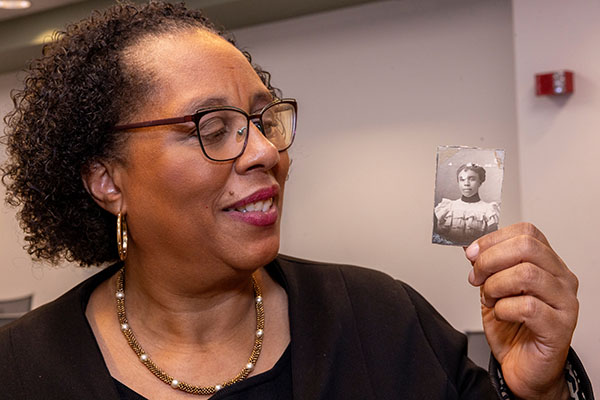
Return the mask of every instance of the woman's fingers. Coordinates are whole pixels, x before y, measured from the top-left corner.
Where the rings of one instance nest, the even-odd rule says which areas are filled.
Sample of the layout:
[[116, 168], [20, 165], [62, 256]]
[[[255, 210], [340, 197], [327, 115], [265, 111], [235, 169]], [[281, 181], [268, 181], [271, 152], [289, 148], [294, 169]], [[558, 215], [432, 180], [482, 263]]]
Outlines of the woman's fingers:
[[563, 290], [562, 284], [556, 277], [533, 264], [526, 262], [501, 271], [489, 277], [481, 287], [481, 304], [489, 308], [495, 307], [496, 301], [504, 297], [521, 296], [525, 295], [534, 296], [547, 303], [554, 308], [559, 308], [563, 299], [556, 299], [553, 295]]
[[534, 264], [525, 262], [503, 270], [496, 273], [490, 276], [481, 287], [481, 296], [482, 304], [489, 308], [494, 307], [497, 301], [502, 298], [527, 295], [535, 297], [546, 303], [553, 308], [558, 309], [562, 309], [570, 306], [571, 299], [566, 296], [557, 296], [558, 293], [568, 292], [569, 288], [562, 280]]
[[[508, 297], [500, 299], [497, 301], [493, 309], [493, 315], [496, 320], [504, 322], [522, 324], [535, 336], [535, 342], [546, 346], [546, 355], [548, 355], [553, 351], [560, 349], [567, 353], [577, 315], [578, 305], [575, 305], [575, 310], [569, 313], [557, 310], [535, 296], [523, 295], [525, 296]], [[538, 347], [538, 351], [544, 354], [544, 349]]]
[[522, 263], [531, 263], [543, 269], [554, 276], [559, 276], [566, 273], [566, 267], [562, 261], [550, 247], [533, 237], [525, 235], [519, 235], [505, 240], [480, 252], [479, 256], [474, 263], [474, 279], [471, 283], [477, 286], [481, 285], [487, 279], [492, 275], [503, 270]]
[[[534, 296], [525, 295], [523, 296], [511, 297], [503, 298], [497, 301], [493, 309], [494, 318], [498, 321], [523, 324], [534, 334], [537, 342], [542, 344], [548, 346], [547, 350], [559, 348], [564, 342], [568, 342], [570, 338], [571, 322], [564, 313], [559, 312], [546, 303]], [[570, 333], [565, 335], [565, 330]], [[566, 348], [568, 351], [568, 344]]]
[[489, 234], [479, 239], [466, 249], [466, 255], [471, 261], [474, 267], [469, 279], [470, 283], [476, 286], [482, 285], [490, 276], [501, 271], [523, 263], [533, 264], [554, 276], [564, 278], [569, 284], [571, 288], [577, 290], [578, 283], [575, 275], [570, 272], [564, 263], [549, 245], [544, 235], [531, 224], [517, 224]]
[[521, 223], [514, 224], [491, 233], [477, 240], [480, 250], [483, 251], [501, 242], [514, 237], [523, 235], [532, 237], [550, 247], [550, 245], [548, 241], [541, 231], [537, 229], [534, 225], [530, 223], [523, 222]]
[[544, 244], [550, 248], [550, 246], [545, 236], [533, 225], [529, 223], [518, 223], [495, 231], [483, 236], [475, 241], [465, 249], [465, 256], [474, 264], [481, 254], [491, 248], [504, 242], [521, 236], [535, 239], [539, 242]]

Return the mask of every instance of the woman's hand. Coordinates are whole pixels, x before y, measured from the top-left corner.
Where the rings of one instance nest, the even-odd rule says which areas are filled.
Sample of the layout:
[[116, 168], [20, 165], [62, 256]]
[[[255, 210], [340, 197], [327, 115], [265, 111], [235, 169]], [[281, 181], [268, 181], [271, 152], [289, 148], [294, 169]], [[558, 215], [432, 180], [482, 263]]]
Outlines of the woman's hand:
[[565, 363], [576, 324], [579, 306], [577, 298], [578, 280], [561, 259], [552, 249], [543, 234], [533, 224], [521, 223], [493, 232], [477, 240], [466, 249], [466, 255], [473, 265], [473, 269], [469, 275], [469, 283], [480, 287], [483, 324], [487, 340], [495, 357], [500, 363], [506, 383], [517, 397], [528, 399], [568, 399], [568, 389], [564, 376]]

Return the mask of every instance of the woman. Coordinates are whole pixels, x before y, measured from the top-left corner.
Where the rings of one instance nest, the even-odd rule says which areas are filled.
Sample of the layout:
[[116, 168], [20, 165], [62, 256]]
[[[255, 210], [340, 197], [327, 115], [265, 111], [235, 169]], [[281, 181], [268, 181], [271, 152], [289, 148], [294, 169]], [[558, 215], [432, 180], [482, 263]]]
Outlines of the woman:
[[[295, 100], [282, 100], [264, 72], [198, 12], [160, 2], [142, 6], [116, 6], [68, 28], [31, 66], [24, 90], [15, 96], [16, 109], [8, 119], [8, 146], [11, 158], [3, 170], [10, 202], [22, 204], [20, 215], [31, 255], [55, 261], [61, 257], [87, 265], [116, 262], [58, 299], [0, 330], [0, 386], [9, 398], [183, 399], [188, 398], [241, 399], [496, 398], [496, 392], [485, 372], [465, 358], [466, 342], [413, 289], [380, 273], [359, 268], [330, 265], [278, 256], [280, 219], [296, 113]], [[496, 358], [494, 377], [523, 398], [567, 398], [569, 392], [564, 368], [577, 370], [584, 389], [590, 386], [576, 356], [568, 350], [577, 315], [576, 280], [538, 231], [525, 223], [502, 230], [470, 247], [466, 254], [475, 267], [470, 282], [484, 288], [484, 319]], [[512, 252], [542, 273], [554, 272], [528, 289], [545, 313], [526, 316], [514, 294], [523, 288], [505, 284], [517, 267], [504, 248], [526, 241], [533, 246]], [[546, 351], [542, 355], [533, 344], [543, 340]]]
[[457, 244], [467, 246], [479, 237], [498, 229], [499, 215], [500, 211], [497, 202], [488, 203], [481, 200], [479, 194], [479, 187], [485, 182], [486, 172], [484, 168], [474, 163], [468, 163], [460, 166], [457, 170], [457, 181], [461, 194], [461, 198], [454, 200], [444, 198], [434, 209], [435, 218], [436, 236], [433, 242], [448, 244]]

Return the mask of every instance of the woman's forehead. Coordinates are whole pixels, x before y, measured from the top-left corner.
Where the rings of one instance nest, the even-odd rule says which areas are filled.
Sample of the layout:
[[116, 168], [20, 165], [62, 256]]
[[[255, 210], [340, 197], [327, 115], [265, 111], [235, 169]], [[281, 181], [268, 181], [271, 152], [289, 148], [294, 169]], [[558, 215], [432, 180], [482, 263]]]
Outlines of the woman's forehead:
[[243, 107], [260, 97], [269, 96], [269, 92], [244, 55], [232, 45], [219, 36], [201, 29], [193, 29], [149, 38], [142, 47], [142, 41], [136, 45], [134, 60], [134, 65], [139, 66], [140, 73], [150, 77], [154, 102], [159, 102], [163, 109], [168, 108], [171, 113], [192, 113], [207, 102]]
[[171, 84], [181, 82], [185, 86], [197, 81], [215, 82], [215, 79], [223, 80], [228, 79], [223, 76], [236, 72], [239, 77], [254, 78], [259, 79], [252, 67], [244, 55], [232, 45], [215, 34], [199, 29], [195, 29], [182, 32], [165, 34], [148, 40], [143, 46], [139, 45], [135, 48], [137, 62], [141, 68]]
[[473, 176], [478, 176], [477, 172], [473, 171], [475, 170], [467, 169], [463, 169], [459, 174], [459, 175], [466, 176], [472, 175]]

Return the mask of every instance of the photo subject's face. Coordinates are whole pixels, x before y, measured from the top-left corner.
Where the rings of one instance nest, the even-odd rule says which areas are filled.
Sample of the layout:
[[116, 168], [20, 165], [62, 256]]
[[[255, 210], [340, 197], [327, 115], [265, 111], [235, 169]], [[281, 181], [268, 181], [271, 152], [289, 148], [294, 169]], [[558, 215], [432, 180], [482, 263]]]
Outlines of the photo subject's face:
[[466, 197], [471, 197], [478, 193], [478, 190], [481, 184], [478, 174], [473, 171], [469, 170], [464, 170], [459, 173], [458, 178], [459, 187], [462, 195]]

